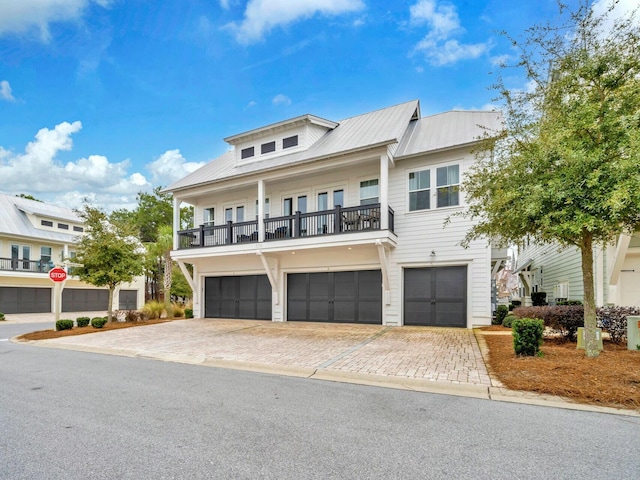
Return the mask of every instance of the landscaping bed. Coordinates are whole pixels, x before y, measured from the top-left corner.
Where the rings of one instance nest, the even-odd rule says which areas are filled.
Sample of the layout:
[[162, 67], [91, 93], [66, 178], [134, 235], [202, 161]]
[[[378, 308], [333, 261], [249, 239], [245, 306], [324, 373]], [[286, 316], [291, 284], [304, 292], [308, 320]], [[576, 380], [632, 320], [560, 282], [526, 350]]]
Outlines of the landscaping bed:
[[158, 319], [142, 320], [134, 322], [124, 322], [114, 321], [110, 323], [106, 323], [102, 328], [95, 328], [91, 325], [84, 327], [75, 327], [71, 329], [56, 331], [51, 329], [32, 332], [30, 333], [24, 334], [18, 337], [19, 340], [41, 340], [93, 333], [96, 333], [112, 330], [162, 323], [174, 320], [184, 320], [184, 318], [165, 319]]
[[[603, 345], [604, 349], [597, 358], [586, 358], [583, 349], [578, 350], [575, 343], [556, 338], [545, 338], [541, 350], [543, 355], [538, 357], [520, 357], [515, 355], [511, 330], [503, 327], [494, 326], [482, 330], [488, 333], [483, 335], [489, 350], [487, 362], [493, 376], [509, 389], [527, 391], [564, 397], [576, 402], [603, 406], [640, 410], [640, 351], [628, 350], [626, 344], [616, 344], [606, 339]], [[501, 330], [507, 334], [499, 334]]]

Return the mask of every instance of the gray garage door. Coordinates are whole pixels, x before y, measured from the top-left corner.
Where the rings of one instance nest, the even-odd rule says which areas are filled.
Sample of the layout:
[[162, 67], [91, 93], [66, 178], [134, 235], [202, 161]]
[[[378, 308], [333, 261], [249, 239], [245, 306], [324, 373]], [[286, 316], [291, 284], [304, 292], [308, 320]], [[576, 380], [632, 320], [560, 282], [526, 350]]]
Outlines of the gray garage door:
[[331, 272], [292, 274], [287, 275], [287, 318], [291, 321], [308, 321], [382, 324], [382, 279], [380, 270], [363, 271]]
[[47, 313], [52, 311], [51, 300], [51, 288], [10, 287], [0, 287], [0, 312], [7, 314], [32, 313]]
[[459, 267], [448, 267], [404, 269], [404, 325], [440, 326], [445, 327], [466, 327], [467, 270], [466, 266]]
[[205, 318], [251, 319], [270, 320], [272, 316], [272, 289], [267, 275], [250, 275], [246, 276], [205, 277]]
[[137, 290], [120, 290], [119, 295], [119, 310], [135, 310], [138, 308], [137, 303]]
[[64, 288], [62, 295], [62, 311], [65, 312], [102, 311], [107, 311], [108, 307], [108, 290], [88, 289], [82, 289]]

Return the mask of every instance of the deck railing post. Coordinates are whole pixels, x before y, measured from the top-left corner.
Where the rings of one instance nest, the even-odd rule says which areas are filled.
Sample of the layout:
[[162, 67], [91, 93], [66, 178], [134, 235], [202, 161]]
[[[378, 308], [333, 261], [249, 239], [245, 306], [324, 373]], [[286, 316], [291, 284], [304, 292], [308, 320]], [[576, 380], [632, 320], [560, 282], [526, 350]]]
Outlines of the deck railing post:
[[199, 237], [200, 243], [200, 247], [204, 247], [205, 246], [204, 233], [204, 224], [201, 224], [200, 227], [200, 239]]
[[227, 234], [226, 243], [228, 244], [232, 244], [233, 242], [232, 238], [233, 234], [233, 222], [231, 221], [227, 221]]

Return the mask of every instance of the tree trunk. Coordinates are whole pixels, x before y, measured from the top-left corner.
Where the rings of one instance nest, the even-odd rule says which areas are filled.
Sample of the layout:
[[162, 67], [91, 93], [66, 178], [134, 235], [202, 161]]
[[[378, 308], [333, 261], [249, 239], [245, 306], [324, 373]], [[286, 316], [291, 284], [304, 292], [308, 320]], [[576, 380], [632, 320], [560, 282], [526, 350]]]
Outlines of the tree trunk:
[[582, 243], [580, 247], [581, 251], [583, 279], [584, 297], [584, 322], [585, 344], [585, 352], [586, 356], [591, 358], [599, 356], [600, 351], [596, 335], [597, 324], [596, 313], [594, 285], [593, 264], [593, 240], [592, 235], [584, 230]]
[[170, 251], [165, 253], [164, 258], [164, 276], [163, 280], [164, 294], [164, 302], [167, 307], [170, 305], [171, 301], [171, 293], [170, 293], [172, 281], [172, 263]]
[[107, 315], [107, 322], [111, 324], [113, 317], [113, 298], [115, 291], [115, 286], [109, 286], [108, 310]]

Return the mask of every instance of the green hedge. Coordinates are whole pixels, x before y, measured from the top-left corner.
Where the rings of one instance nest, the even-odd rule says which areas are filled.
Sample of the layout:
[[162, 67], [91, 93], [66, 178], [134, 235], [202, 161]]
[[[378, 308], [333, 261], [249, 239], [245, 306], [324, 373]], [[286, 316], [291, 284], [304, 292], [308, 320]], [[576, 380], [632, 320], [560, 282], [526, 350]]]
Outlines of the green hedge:
[[101, 328], [107, 323], [107, 319], [103, 317], [94, 317], [91, 321], [91, 325], [95, 328]]
[[56, 322], [56, 331], [66, 330], [68, 329], [72, 329], [74, 325], [74, 321], [69, 319], [62, 319], [57, 321]]
[[0, 313], [0, 321], [4, 321], [5, 319], [5, 314], [1, 312]]
[[522, 318], [514, 320], [512, 326], [512, 333], [514, 341], [514, 350], [517, 355], [532, 356], [538, 354], [539, 349], [543, 342], [542, 336], [544, 329], [544, 322], [539, 319]]
[[506, 305], [498, 305], [495, 311], [495, 315], [492, 323], [495, 325], [501, 325], [504, 319], [507, 315], [509, 312], [508, 306]]
[[76, 323], [78, 327], [85, 327], [89, 325], [90, 323], [90, 318], [88, 317], [79, 317], [76, 319]]

